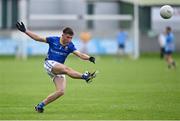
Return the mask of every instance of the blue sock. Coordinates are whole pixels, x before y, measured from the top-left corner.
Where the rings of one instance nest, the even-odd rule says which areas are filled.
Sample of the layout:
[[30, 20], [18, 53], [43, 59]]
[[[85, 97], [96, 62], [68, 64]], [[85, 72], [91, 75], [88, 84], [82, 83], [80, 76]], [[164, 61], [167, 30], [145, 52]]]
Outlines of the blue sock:
[[82, 79], [86, 80], [88, 77], [88, 75], [87, 74], [83, 74], [82, 77]]
[[39, 107], [43, 108], [45, 106], [44, 102], [42, 102], [38, 104], [39, 106]]

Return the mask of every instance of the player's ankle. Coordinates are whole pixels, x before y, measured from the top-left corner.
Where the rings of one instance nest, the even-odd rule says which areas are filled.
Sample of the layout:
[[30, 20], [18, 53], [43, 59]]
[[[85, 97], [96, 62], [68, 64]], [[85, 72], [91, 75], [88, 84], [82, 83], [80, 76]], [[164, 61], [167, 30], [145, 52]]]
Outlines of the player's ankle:
[[37, 105], [42, 108], [46, 105], [44, 104], [46, 103], [42, 102]]
[[89, 78], [89, 74], [90, 73], [87, 72], [83, 73], [81, 78], [85, 80], [87, 80]]

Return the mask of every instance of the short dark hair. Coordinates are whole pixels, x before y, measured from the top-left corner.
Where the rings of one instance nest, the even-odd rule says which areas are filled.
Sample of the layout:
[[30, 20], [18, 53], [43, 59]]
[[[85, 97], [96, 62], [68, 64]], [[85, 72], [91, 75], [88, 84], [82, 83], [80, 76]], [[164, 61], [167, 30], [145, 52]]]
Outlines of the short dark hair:
[[166, 30], [171, 31], [172, 30], [170, 26], [168, 26], [167, 25]]
[[69, 35], [73, 36], [74, 34], [73, 30], [69, 27], [67, 27], [63, 29], [63, 33], [65, 34], [69, 34]]

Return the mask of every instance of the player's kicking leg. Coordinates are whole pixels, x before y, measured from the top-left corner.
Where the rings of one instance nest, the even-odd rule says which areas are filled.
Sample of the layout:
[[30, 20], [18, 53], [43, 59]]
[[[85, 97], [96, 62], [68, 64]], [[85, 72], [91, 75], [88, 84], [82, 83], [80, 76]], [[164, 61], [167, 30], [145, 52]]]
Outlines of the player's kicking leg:
[[96, 77], [96, 72], [90, 73], [89, 72], [87, 73], [88, 72], [83, 73], [83, 74], [76, 71], [71, 68], [59, 63], [57, 64], [52, 68], [52, 72], [55, 74], [65, 74], [71, 77], [72, 78], [79, 79], [83, 79], [87, 81], [85, 82], [88, 82], [94, 78]]

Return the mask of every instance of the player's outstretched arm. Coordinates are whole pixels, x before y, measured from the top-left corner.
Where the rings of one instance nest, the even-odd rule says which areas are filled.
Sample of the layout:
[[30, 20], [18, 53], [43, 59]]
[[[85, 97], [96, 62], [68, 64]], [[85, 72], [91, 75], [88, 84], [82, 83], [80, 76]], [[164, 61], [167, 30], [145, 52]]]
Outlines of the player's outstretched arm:
[[19, 23], [18, 21], [16, 24], [17, 29], [22, 32], [29, 36], [31, 38], [37, 41], [42, 42], [46, 42], [46, 38], [43, 38], [39, 36], [31, 31], [27, 30], [23, 22]]
[[93, 63], [95, 64], [95, 58], [84, 53], [79, 52], [81, 51], [76, 50], [72, 53], [74, 54], [80, 58], [84, 60], [88, 60]]

